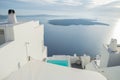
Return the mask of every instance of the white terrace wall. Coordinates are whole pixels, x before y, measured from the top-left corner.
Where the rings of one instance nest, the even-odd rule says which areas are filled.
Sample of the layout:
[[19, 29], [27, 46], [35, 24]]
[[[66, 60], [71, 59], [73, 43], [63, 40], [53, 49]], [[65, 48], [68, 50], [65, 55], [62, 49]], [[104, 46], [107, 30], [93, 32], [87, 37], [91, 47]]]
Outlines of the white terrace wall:
[[[44, 46], [44, 26], [42, 25], [39, 26], [39, 22], [36, 22], [32, 21], [30, 22], [25, 23], [17, 25], [16, 24], [13, 28], [14, 32], [14, 41], [8, 42], [0, 46], [0, 80], [6, 77], [11, 73], [21, 67], [25, 64], [27, 63], [27, 56], [31, 56], [34, 60], [35, 59], [41, 60], [46, 57], [47, 53], [47, 47]], [[28, 43], [30, 44], [25, 44]]]
[[[43, 25], [40, 25], [39, 27], [39, 22], [35, 22], [31, 21], [32, 22], [29, 22], [25, 24], [18, 25], [14, 27], [14, 34], [16, 43], [22, 46], [23, 46], [23, 48], [25, 51], [26, 55], [31, 56], [33, 58], [38, 59], [42, 59], [41, 55], [42, 55], [43, 50], [44, 46], [44, 29]], [[27, 45], [25, 44], [28, 43]], [[26, 49], [27, 46], [27, 51]]]

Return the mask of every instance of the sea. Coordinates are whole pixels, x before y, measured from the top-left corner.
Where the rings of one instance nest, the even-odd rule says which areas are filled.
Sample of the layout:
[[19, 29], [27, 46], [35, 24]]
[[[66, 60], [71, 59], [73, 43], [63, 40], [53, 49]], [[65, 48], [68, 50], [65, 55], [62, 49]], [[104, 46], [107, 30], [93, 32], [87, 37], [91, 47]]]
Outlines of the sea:
[[[95, 56], [102, 53], [103, 47], [104, 44], [108, 44], [110, 42], [111, 36], [112, 36], [115, 25], [116, 19], [105, 17], [97, 16], [99, 17], [85, 17], [79, 16], [57, 15], [52, 15], [40, 14], [42, 15], [37, 15], [17, 16], [18, 22], [21, 22], [35, 20], [39, 20], [40, 25], [41, 24], [44, 24], [44, 42], [46, 43], [44, 43], [48, 48], [48, 56], [57, 55], [75, 55], [73, 54], [81, 55], [86, 54], [94, 57]], [[7, 20], [7, 16], [5, 15], [0, 15], [0, 22], [6, 22]]]

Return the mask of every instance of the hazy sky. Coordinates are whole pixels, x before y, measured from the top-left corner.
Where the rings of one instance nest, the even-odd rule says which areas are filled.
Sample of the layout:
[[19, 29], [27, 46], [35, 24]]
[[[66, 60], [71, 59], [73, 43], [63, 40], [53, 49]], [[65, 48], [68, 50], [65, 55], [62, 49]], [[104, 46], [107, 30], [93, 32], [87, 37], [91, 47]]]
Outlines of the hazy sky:
[[106, 14], [115, 16], [119, 16], [120, 14], [120, 0], [0, 0], [0, 14], [7, 14], [7, 10], [10, 9], [15, 9], [18, 15], [24, 15], [41, 14], [86, 14], [84, 13], [91, 14], [96, 14], [100, 13], [102, 16], [103, 12], [106, 12]]

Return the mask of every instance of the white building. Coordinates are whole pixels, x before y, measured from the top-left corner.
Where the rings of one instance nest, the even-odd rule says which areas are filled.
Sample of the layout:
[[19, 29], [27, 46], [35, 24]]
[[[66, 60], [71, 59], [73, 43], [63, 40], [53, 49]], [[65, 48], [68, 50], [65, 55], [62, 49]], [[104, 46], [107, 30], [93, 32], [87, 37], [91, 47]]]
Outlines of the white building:
[[102, 52], [101, 56], [101, 60], [99, 61], [101, 61], [100, 66], [103, 67], [107, 67], [120, 66], [120, 47], [117, 43], [117, 40], [115, 39], [111, 39], [110, 45], [106, 46], [108, 45], [104, 46], [103, 54]]
[[103, 49], [99, 57], [99, 59], [97, 59], [86, 65], [86, 69], [99, 72], [105, 76], [107, 76], [105, 77], [109, 80], [119, 80], [120, 78], [119, 73], [120, 75], [120, 47], [117, 43], [117, 40], [115, 39], [111, 39], [110, 45], [103, 46]]
[[[29, 61], [31, 57], [32, 58], [38, 60], [44, 60], [42, 59], [46, 58], [47, 54], [47, 48], [48, 47], [44, 46], [44, 25], [40, 24], [39, 26], [39, 21], [32, 21], [28, 22], [20, 23], [13, 19], [11, 20], [13, 21], [6, 23], [0, 23], [0, 80], [6, 77], [11, 73], [21, 67], [28, 62], [28, 59]], [[10, 18], [14, 18], [15, 17], [14, 13], [10, 13], [8, 17]], [[13, 17], [10, 15], [14, 15]]]

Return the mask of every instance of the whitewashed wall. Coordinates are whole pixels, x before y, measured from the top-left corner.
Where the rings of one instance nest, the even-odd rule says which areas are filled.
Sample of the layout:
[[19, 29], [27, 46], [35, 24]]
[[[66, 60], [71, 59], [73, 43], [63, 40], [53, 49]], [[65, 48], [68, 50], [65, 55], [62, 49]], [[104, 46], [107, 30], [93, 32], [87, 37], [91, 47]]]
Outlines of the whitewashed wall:
[[109, 53], [107, 48], [105, 46], [104, 49], [100, 52], [103, 52], [101, 54], [100, 67], [105, 68], [103, 67], [108, 67], [119, 66], [120, 64], [120, 54], [113, 53]]
[[100, 66], [102, 68], [109, 66], [108, 65], [109, 57], [109, 53], [107, 47], [103, 46], [103, 51], [102, 49], [101, 53]]
[[[41, 60], [46, 57], [47, 53], [47, 48], [45, 47], [43, 41], [44, 43], [44, 26], [42, 25], [39, 26], [39, 22], [30, 21], [32, 22], [27, 22], [22, 24], [16, 25], [13, 27], [14, 33], [14, 41], [8, 42], [0, 46], [0, 80], [6, 77], [11, 73], [16, 70], [20, 67], [22, 67], [26, 62], [27, 64], [27, 56], [31, 56], [34, 60], [35, 59]], [[26, 42], [30, 44], [28, 44], [26, 46]]]

